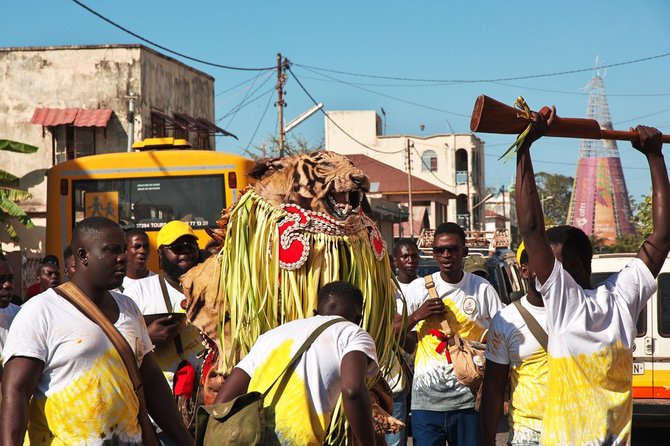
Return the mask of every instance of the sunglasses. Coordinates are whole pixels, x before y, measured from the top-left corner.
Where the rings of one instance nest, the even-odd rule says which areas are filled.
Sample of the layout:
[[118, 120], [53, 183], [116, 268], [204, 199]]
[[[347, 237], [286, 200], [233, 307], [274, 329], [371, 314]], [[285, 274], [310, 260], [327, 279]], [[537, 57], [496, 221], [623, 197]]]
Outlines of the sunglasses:
[[182, 241], [184, 242], [174, 243], [170, 245], [166, 245], [163, 247], [170, 249], [174, 254], [181, 255], [198, 251], [198, 246], [196, 242], [192, 241]]
[[442, 255], [446, 252], [450, 252], [448, 253], [453, 254], [460, 252], [460, 250], [464, 247], [460, 245], [442, 245], [440, 246], [434, 246], [433, 249], [433, 253], [436, 255]]
[[0, 275], [0, 285], [1, 285], [8, 282], [13, 283], [14, 278], [14, 274], [9, 274], [5, 275]]

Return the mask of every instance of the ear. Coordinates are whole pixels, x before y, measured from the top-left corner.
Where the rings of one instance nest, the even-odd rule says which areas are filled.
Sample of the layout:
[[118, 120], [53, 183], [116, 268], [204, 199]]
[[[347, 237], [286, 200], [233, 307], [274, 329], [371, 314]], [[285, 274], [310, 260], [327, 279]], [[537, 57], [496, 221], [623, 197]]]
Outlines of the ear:
[[286, 167], [286, 158], [265, 158], [257, 161], [255, 166], [248, 172], [248, 176], [254, 179], [259, 180], [269, 175]]
[[83, 248], [79, 248], [76, 253], [76, 257], [79, 261], [82, 264], [86, 265], [88, 262], [88, 254], [87, 250]]

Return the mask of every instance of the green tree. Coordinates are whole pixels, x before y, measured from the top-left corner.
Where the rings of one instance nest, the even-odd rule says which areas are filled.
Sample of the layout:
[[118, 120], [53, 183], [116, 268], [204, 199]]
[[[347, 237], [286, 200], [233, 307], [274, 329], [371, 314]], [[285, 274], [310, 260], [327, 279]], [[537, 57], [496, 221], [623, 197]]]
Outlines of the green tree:
[[[29, 216], [19, 207], [18, 202], [32, 197], [27, 191], [20, 188], [19, 178], [12, 174], [4, 170], [0, 169], [0, 230], [5, 232], [14, 243], [19, 241], [18, 234], [14, 225], [16, 221], [23, 225], [29, 229], [35, 227]], [[29, 154], [37, 152], [37, 147], [9, 140], [0, 140], [0, 150]]]
[[[307, 138], [300, 134], [291, 135], [286, 137], [284, 143], [284, 156], [290, 156], [315, 151], [324, 150], [324, 141], [321, 140], [316, 143], [310, 142]], [[279, 157], [279, 142], [277, 136], [269, 135], [261, 141], [261, 143], [250, 150], [245, 150], [245, 154], [255, 160], [270, 157]]]
[[574, 180], [572, 177], [544, 172], [538, 172], [536, 175], [536, 181], [541, 200], [543, 199], [543, 207], [545, 218], [545, 222], [547, 226], [556, 225], [561, 225], [566, 223], [567, 216], [570, 203]]

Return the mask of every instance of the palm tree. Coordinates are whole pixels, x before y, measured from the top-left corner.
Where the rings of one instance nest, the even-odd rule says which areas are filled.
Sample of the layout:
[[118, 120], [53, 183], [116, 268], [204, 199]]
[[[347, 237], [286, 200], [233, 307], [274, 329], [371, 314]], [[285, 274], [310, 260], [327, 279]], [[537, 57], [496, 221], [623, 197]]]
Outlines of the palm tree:
[[[14, 226], [14, 219], [29, 229], [35, 227], [29, 216], [19, 207], [17, 203], [31, 197], [30, 193], [20, 188], [19, 182], [19, 178], [4, 170], [0, 169], [0, 231], [5, 231], [13, 242], [18, 242], [19, 238], [16, 230]], [[34, 146], [13, 141], [0, 139], [0, 150], [29, 154], [37, 152], [38, 148]]]

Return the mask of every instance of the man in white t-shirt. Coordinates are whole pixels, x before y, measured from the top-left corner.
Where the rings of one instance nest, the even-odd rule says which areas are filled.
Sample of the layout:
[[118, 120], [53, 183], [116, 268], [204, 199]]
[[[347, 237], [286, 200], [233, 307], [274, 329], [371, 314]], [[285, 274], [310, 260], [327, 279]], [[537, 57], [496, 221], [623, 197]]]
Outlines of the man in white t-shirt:
[[131, 229], [126, 232], [127, 250], [127, 265], [126, 276], [121, 286], [116, 291], [122, 293], [134, 283], [143, 278], [155, 275], [155, 273], [149, 270], [147, 265], [150, 255], [150, 245], [149, 238], [145, 231], [138, 229]]
[[216, 403], [227, 402], [249, 391], [265, 392], [287, 365], [295, 353], [314, 330], [326, 321], [335, 317], [342, 317], [348, 320], [337, 323], [327, 328], [288, 372], [289, 377], [282, 382], [281, 393], [277, 394], [278, 386], [274, 386], [265, 399], [266, 406], [274, 409], [275, 416], [267, 431], [268, 444], [319, 446], [323, 445], [334, 408], [340, 395], [351, 431], [359, 445], [375, 445], [375, 438], [369, 396], [365, 379], [377, 372], [377, 359], [375, 345], [370, 335], [357, 325], [361, 321], [363, 296], [358, 288], [346, 282], [332, 282], [319, 289], [317, 308], [314, 317], [292, 321], [267, 332], [259, 337], [249, 353], [238, 363], [224, 383], [217, 396]]
[[[5, 258], [4, 254], [0, 253], [0, 362], [2, 361], [2, 354], [10, 326], [14, 318], [21, 308], [17, 305], [11, 303], [13, 288], [14, 275], [9, 263]], [[0, 363], [0, 380], [2, 379], [2, 367]]]
[[184, 315], [185, 296], [182, 292], [179, 280], [182, 275], [198, 263], [200, 256], [196, 235], [189, 224], [183, 221], [173, 220], [162, 227], [157, 236], [159, 262], [162, 272], [158, 275], [152, 275], [136, 281], [124, 290], [124, 294], [134, 300], [147, 320], [153, 319], [148, 324], [149, 336], [156, 348], [155, 353], [157, 361], [175, 395], [184, 421], [193, 429], [194, 412], [197, 406], [195, 399], [197, 394], [198, 382], [202, 365], [201, 353], [204, 349], [199, 331], [193, 326], [185, 322]]
[[595, 290], [590, 289], [591, 257], [592, 248], [588, 237], [579, 229], [573, 228], [559, 252], [553, 251], [544, 231], [544, 221], [530, 156], [530, 145], [545, 133], [555, 120], [555, 110], [543, 109], [542, 114], [532, 113], [531, 129], [517, 152], [516, 204], [520, 231], [528, 253], [531, 270], [535, 272], [545, 306], [549, 339], [548, 348], [549, 375], [547, 396], [541, 441], [542, 445], [630, 444], [632, 416], [632, 350], [636, 333], [636, 321], [640, 312], [657, 287], [655, 280], [670, 250], [670, 187], [662, 150], [662, 135], [658, 130], [640, 125], [634, 130], [639, 136], [632, 146], [646, 156], [651, 174], [653, 231], [642, 245], [636, 258]]
[[[502, 410], [508, 378], [511, 382], [509, 410], [509, 424], [510, 428], [508, 444], [514, 446], [524, 446], [539, 445], [546, 394], [546, 387], [548, 374], [547, 353], [533, 333], [515, 305], [509, 305], [501, 310], [494, 316], [489, 329], [486, 352], [486, 371], [483, 383], [480, 411], [482, 431], [482, 445], [495, 446], [497, 429]], [[534, 277], [528, 267], [528, 256], [524, 248], [520, 247], [519, 259], [521, 275], [526, 283], [527, 293], [519, 301], [546, 334], [546, 317], [542, 297], [535, 288]]]
[[479, 414], [475, 410], [475, 395], [472, 390], [460, 383], [456, 377], [449, 357], [441, 347], [443, 338], [442, 321], [447, 320], [451, 330], [463, 338], [475, 341], [481, 341], [494, 315], [504, 306], [490, 283], [479, 276], [463, 271], [463, 258], [468, 255], [463, 228], [454, 223], [443, 223], [435, 230], [432, 250], [441, 271], [431, 274], [439, 298], [434, 299], [430, 297], [423, 278], [416, 279], [408, 286], [406, 297], [409, 330], [413, 328], [418, 341], [417, 345], [412, 390], [412, 434], [416, 445], [444, 444], [448, 442], [450, 446], [479, 445]]
[[[399, 288], [396, 293], [396, 302], [397, 312], [395, 316], [394, 327], [396, 332], [403, 340], [401, 344], [403, 351], [399, 352], [402, 357], [396, 359], [392, 367], [389, 385], [393, 394], [393, 417], [405, 423], [407, 418], [407, 394], [411, 382], [408, 370], [402, 368], [401, 361], [412, 361], [411, 355], [416, 347], [413, 336], [407, 336], [406, 329], [403, 325], [403, 314], [405, 310], [405, 304], [404, 297], [409, 284], [416, 279], [419, 263], [419, 251], [416, 242], [412, 239], [399, 239], [393, 247], [393, 264], [396, 269]], [[385, 439], [389, 446], [405, 446], [407, 437], [405, 426], [399, 432], [386, 434]]]
[[[0, 445], [17, 446], [23, 444], [26, 431], [30, 444], [88, 445], [101, 446], [108, 444], [142, 445], [142, 433], [138, 418], [139, 403], [126, 368], [118, 352], [102, 329], [67, 300], [51, 288], [25, 304], [12, 323], [4, 350], [4, 378], [2, 382], [2, 405], [0, 411]], [[178, 410], [153, 355], [151, 342], [138, 308], [128, 297], [108, 290], [118, 287], [125, 275], [125, 236], [117, 224], [103, 217], [90, 217], [79, 222], [73, 230], [72, 243], [76, 264], [71, 283], [79, 288], [117, 328], [135, 354], [149, 413], [177, 444], [193, 444], [193, 439], [180, 422]]]

